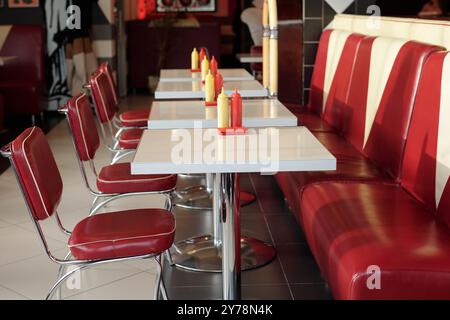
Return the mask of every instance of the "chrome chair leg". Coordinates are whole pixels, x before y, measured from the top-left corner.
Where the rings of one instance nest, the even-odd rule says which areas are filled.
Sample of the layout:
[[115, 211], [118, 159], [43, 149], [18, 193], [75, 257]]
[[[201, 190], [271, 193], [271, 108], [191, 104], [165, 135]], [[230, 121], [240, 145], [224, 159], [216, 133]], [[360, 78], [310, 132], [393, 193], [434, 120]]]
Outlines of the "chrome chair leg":
[[121, 151], [123, 152], [117, 152], [114, 156], [112, 161], [111, 164], [115, 164], [119, 161], [128, 156], [135, 153], [137, 151], [133, 150], [130, 150], [132, 151], [125, 151], [127, 152]]
[[162, 285], [163, 287], [162, 278], [162, 271], [161, 256], [158, 256], [154, 258], [154, 259], [157, 265], [157, 274], [154, 291], [154, 300], [159, 300], [159, 297], [162, 290], [161, 289]]
[[87, 267], [86, 265], [82, 265], [77, 267], [72, 270], [71, 270], [58, 279], [49, 292], [45, 300], [51, 300], [56, 290], [60, 288], [60, 287], [69, 277], [75, 273], [80, 271], [86, 268]]

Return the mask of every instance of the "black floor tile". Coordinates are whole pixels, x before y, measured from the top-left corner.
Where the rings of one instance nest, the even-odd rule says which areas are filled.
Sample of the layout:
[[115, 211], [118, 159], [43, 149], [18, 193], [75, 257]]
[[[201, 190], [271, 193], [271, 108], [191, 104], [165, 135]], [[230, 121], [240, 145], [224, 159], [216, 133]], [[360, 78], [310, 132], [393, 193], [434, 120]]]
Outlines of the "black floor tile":
[[300, 243], [304, 244], [306, 241], [303, 233], [295, 218], [292, 214], [288, 213], [289, 214], [272, 215], [268, 215], [265, 217], [269, 226], [269, 228], [275, 244], [279, 244]]
[[290, 285], [291, 290], [293, 294], [295, 300], [332, 300], [332, 297], [327, 285], [324, 283], [322, 284], [306, 284]]
[[252, 237], [265, 242], [272, 243], [272, 240], [268, 229], [267, 224], [262, 214], [258, 213], [259, 214], [241, 214], [241, 233], [243, 236]]
[[168, 296], [170, 300], [222, 300], [222, 286], [216, 286], [214, 287], [168, 287], [167, 290]]
[[286, 244], [284, 245], [278, 245], [277, 248], [278, 255], [287, 278], [290, 284], [317, 283], [323, 283], [324, 281], [321, 275], [318, 267], [307, 245], [303, 244]]
[[283, 274], [281, 266], [279, 261], [280, 260], [276, 259], [269, 264], [263, 267], [257, 269], [246, 271], [242, 273], [242, 284], [245, 285], [287, 285], [286, 280]]
[[248, 286], [244, 285], [242, 288], [242, 299], [245, 300], [292, 300], [292, 297], [288, 285], [264, 285]]
[[218, 286], [222, 286], [222, 278], [220, 273], [214, 273], [194, 272], [180, 269], [176, 267], [172, 267], [167, 264], [166, 263], [163, 274], [165, 283], [167, 287], [197, 287]]
[[193, 237], [205, 235], [212, 234], [213, 230], [213, 217], [211, 212], [203, 211], [188, 210], [177, 208], [175, 210], [176, 225], [176, 229], [175, 240], [176, 242], [188, 239]]

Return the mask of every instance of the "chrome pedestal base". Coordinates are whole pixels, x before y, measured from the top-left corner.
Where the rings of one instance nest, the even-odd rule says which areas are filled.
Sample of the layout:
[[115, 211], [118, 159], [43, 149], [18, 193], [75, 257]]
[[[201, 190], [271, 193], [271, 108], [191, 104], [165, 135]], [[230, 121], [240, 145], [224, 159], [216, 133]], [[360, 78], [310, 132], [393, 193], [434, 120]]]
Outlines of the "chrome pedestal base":
[[[211, 235], [206, 235], [182, 241], [174, 245], [171, 250], [173, 262], [177, 267], [191, 271], [217, 273], [222, 272], [222, 247], [220, 243], [217, 243]], [[241, 237], [241, 270], [245, 271], [261, 267], [271, 262], [276, 256], [276, 251], [273, 246], [256, 239], [245, 237]]]
[[174, 202], [174, 206], [188, 209], [199, 210], [212, 210], [213, 202], [213, 195], [205, 187], [202, 191], [201, 186], [184, 191], [181, 193], [177, 193], [177, 198]]
[[[187, 209], [198, 210], [213, 210], [213, 193], [208, 192], [205, 187], [202, 191], [200, 186], [193, 188], [182, 192], [176, 193], [178, 198], [174, 200], [174, 206]], [[255, 201], [256, 197], [254, 194], [246, 192], [241, 192], [240, 198], [241, 198], [240, 203], [242, 207], [249, 205]]]

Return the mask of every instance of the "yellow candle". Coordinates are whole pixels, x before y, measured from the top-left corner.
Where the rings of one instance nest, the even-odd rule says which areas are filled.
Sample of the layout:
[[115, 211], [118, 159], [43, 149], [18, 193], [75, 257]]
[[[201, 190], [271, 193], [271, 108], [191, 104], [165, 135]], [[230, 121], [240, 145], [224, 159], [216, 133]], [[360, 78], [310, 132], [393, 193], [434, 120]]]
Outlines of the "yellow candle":
[[201, 64], [202, 80], [202, 81], [206, 81], [206, 76], [208, 75], [209, 69], [209, 61], [206, 56], [205, 56]]
[[211, 70], [209, 70], [205, 82], [205, 101], [208, 102], [214, 102], [215, 98], [215, 84], [214, 77], [211, 72]]
[[229, 126], [229, 98], [227, 94], [226, 95], [223, 87], [221, 93], [218, 97], [218, 102], [217, 100], [218, 105], [217, 108], [218, 128], [228, 128]]
[[196, 48], [194, 48], [192, 53], [191, 56], [191, 69], [194, 70], [198, 70], [199, 68], [199, 54]]

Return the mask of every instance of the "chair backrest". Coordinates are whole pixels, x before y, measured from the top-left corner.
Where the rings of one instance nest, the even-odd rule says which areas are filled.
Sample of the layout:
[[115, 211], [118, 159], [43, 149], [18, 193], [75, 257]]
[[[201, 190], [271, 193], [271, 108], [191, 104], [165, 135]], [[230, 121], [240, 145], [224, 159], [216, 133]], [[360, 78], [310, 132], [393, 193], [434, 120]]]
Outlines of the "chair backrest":
[[115, 101], [115, 95], [107, 75], [99, 70], [98, 70], [92, 74], [89, 82], [93, 100], [97, 115], [101, 123], [109, 123], [114, 117], [116, 113], [118, 107]]
[[55, 213], [60, 202], [63, 189], [63, 183], [52, 152], [46, 138], [41, 130], [37, 126], [26, 130], [13, 141], [10, 148], [11, 154], [11, 160], [15, 169], [25, 197], [34, 219], [39, 220], [44, 220], [50, 217]]
[[434, 52], [441, 50], [442, 48], [417, 42], [385, 37], [379, 37], [375, 38], [367, 37], [361, 43], [355, 62], [354, 70], [349, 88], [349, 94], [346, 102], [342, 104], [345, 109], [342, 118], [341, 131], [348, 141], [378, 165], [386, 170], [392, 177], [399, 178], [403, 153], [420, 76], [426, 59]]
[[434, 54], [426, 61], [419, 85], [404, 156], [402, 171], [402, 186], [411, 194], [420, 201], [450, 227], [450, 117], [450, 52], [439, 52]]
[[99, 70], [107, 75], [113, 96], [115, 105], [118, 107], [119, 103], [118, 94], [117, 96], [117, 91], [114, 79], [113, 74], [109, 65], [108, 62], [104, 62], [99, 66]]
[[71, 128], [76, 150], [81, 161], [87, 161], [93, 159], [100, 145], [100, 140], [94, 116], [91, 109], [89, 99], [87, 95], [83, 93], [76, 96], [70, 99], [67, 104], [67, 117]]

